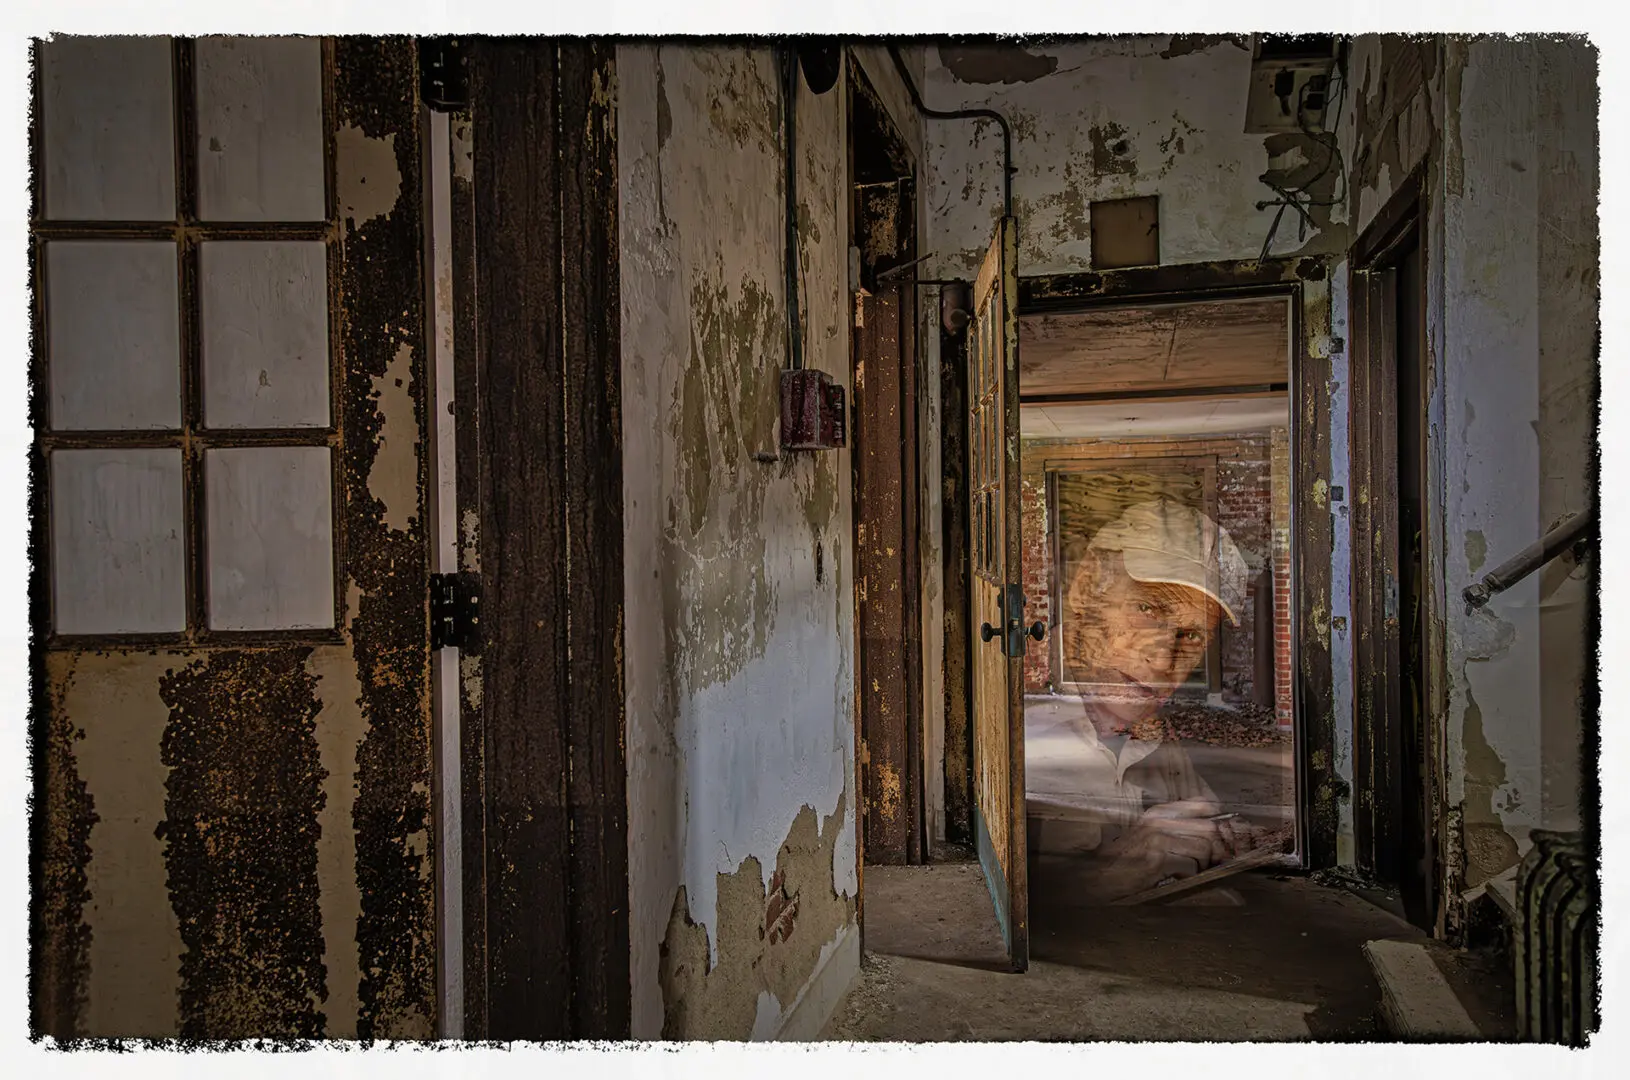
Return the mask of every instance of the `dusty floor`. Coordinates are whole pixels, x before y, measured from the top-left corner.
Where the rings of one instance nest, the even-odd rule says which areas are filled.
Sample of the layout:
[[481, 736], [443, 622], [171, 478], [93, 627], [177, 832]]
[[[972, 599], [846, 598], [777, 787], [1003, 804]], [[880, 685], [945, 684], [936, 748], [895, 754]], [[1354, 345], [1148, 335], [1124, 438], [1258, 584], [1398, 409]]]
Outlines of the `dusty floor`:
[[1202, 892], [1183, 904], [1092, 909], [1069, 902], [1067, 884], [1043, 865], [1032, 870], [1031, 967], [1025, 975], [1009, 974], [987, 890], [976, 864], [963, 862], [920, 867], [867, 867], [865, 873], [865, 962], [863, 975], [825, 1033], [825, 1038], [864, 1041], [1036, 1040], [1340, 1040], [1377, 1038], [1379, 990], [1360, 947], [1374, 937], [1421, 939], [1417, 931], [1343, 889], [1320, 886], [1300, 875], [1261, 872], [1239, 875], [1227, 885], [1238, 902], [1220, 906]]

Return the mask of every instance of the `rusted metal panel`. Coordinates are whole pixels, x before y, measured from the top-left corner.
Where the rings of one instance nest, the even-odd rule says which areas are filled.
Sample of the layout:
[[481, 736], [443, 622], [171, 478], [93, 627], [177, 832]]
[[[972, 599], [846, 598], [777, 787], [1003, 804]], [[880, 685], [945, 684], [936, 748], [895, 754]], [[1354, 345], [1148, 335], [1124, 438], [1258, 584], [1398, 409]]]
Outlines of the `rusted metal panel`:
[[[36, 1028], [53, 1034], [119, 1036], [139, 1013], [142, 1033], [213, 1039], [237, 1036], [320, 1036], [338, 1031], [411, 1038], [431, 1035], [435, 1016], [425, 598], [423, 345], [417, 111], [412, 43], [407, 39], [350, 38], [323, 41], [325, 160], [330, 222], [211, 225], [196, 220], [195, 133], [190, 107], [179, 110], [177, 220], [159, 231], [182, 242], [182, 395], [194, 453], [188, 458], [191, 626], [166, 677], [152, 677], [152, 664], [124, 665], [70, 711], [45, 695], [43, 647], [54, 646], [71, 687], [74, 662], [91, 652], [130, 651], [155, 643], [130, 639], [49, 642], [48, 565], [36, 559], [31, 583], [37, 790], [48, 813], [35, 817], [36, 886], [43, 891], [34, 928]], [[333, 408], [327, 430], [270, 430], [230, 435], [202, 430], [196, 247], [208, 239], [326, 240]], [[218, 444], [328, 446], [334, 451], [335, 613], [334, 630], [225, 633], [207, 631], [204, 607], [199, 439]], [[120, 695], [146, 695], [169, 712], [161, 740], [118, 752], [150, 753], [153, 773], [118, 767], [123, 759], [100, 758], [96, 782], [114, 805], [161, 804], [165, 809], [151, 864], [167, 875], [168, 901], [129, 915], [123, 925], [179, 925], [180, 964], [153, 964], [163, 947], [92, 973], [85, 951], [87, 900], [130, 903], [130, 896], [87, 898], [85, 866], [100, 866], [103, 880], [120, 880], [119, 852], [96, 852], [94, 797], [75, 767], [73, 745], [80, 731], [109, 732]], [[331, 872], [352, 877], [360, 914], [352, 922], [318, 882], [325, 856]], [[171, 1030], [164, 1005], [127, 1009], [118, 995], [134, 982], [178, 1003]], [[334, 967], [360, 974], [354, 1013], [334, 1014]], [[342, 223], [334, 214], [336, 181], [375, 185]], [[182, 40], [174, 50], [179, 102], [191, 101], [191, 44]], [[317, 671], [337, 666], [357, 681], [355, 694], [320, 693]], [[352, 793], [338, 816], [356, 834], [332, 843], [335, 792]], [[99, 987], [97, 1030], [84, 1030], [86, 986]], [[45, 490], [35, 487], [35, 537], [45, 535]], [[355, 775], [332, 777], [323, 757], [356, 763]], [[39, 236], [69, 235], [81, 224], [39, 223]], [[154, 226], [107, 225], [116, 235], [148, 235]], [[334, 646], [321, 665], [307, 665], [318, 641]], [[337, 178], [335, 159], [343, 142], [352, 154]]]
[[[349, 575], [361, 597], [349, 623], [368, 732], [357, 749], [356, 849], [362, 913], [355, 931], [361, 976], [357, 1030], [360, 1037], [427, 1037], [434, 1032], [436, 1009], [431, 807], [432, 767], [428, 655], [425, 412], [426, 375], [422, 260], [424, 239], [416, 52], [412, 38], [343, 38], [335, 39], [335, 131], [353, 128], [392, 147], [401, 190], [388, 212], [350, 223], [341, 244], [339, 287], [346, 300], [341, 341], [346, 366], [341, 415], [345, 434], [341, 472]], [[386, 508], [369, 483], [382, 452], [385, 419], [376, 385], [405, 376], [415, 422], [414, 505], [403, 529], [401, 507]]]
[[861, 626], [858, 664], [867, 793], [864, 821], [867, 860], [875, 864], [901, 864], [919, 861], [919, 830], [914, 827], [918, 813], [910, 737], [908, 636], [913, 625], [906, 587], [914, 569], [906, 557], [908, 503], [914, 502], [914, 489], [906, 477], [903, 451], [908, 423], [902, 366], [902, 298], [896, 286], [864, 300], [864, 326], [859, 332], [855, 375], [857, 426], [854, 468], [857, 578], [864, 582], [856, 614]]
[[325, 1035], [326, 1019], [318, 1007], [328, 995], [317, 875], [318, 811], [324, 798], [315, 723], [320, 708], [316, 679], [305, 669], [310, 647], [267, 651], [233, 650], [213, 653], [162, 678], [159, 691], [171, 713], [163, 738], [162, 760], [169, 769], [164, 821], [160, 823], [170, 895], [186, 951], [181, 955], [178, 1034], [183, 1039], [316, 1038]]

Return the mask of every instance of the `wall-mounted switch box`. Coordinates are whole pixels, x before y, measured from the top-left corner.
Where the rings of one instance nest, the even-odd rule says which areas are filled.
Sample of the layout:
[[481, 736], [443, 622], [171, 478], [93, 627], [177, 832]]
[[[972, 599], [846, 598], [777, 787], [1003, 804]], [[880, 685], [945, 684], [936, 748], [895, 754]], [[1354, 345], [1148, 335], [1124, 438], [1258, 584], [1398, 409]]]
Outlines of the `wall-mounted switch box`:
[[788, 451], [838, 449], [846, 445], [846, 415], [844, 386], [833, 382], [826, 372], [809, 369], [790, 369], [781, 371], [781, 448]]
[[1254, 45], [1251, 77], [1247, 98], [1245, 132], [1250, 134], [1323, 132], [1330, 105], [1329, 94], [1340, 54], [1340, 39], [1330, 35], [1305, 35], [1300, 37], [1258, 37]]

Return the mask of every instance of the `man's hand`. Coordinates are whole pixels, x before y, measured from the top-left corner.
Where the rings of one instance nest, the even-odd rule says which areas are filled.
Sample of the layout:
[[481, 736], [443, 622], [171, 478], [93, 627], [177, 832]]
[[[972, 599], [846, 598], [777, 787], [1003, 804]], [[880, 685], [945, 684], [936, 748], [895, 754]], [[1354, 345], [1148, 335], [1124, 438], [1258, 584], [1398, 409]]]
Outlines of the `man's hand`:
[[1233, 856], [1237, 845], [1229, 820], [1219, 819], [1220, 809], [1213, 801], [1188, 800], [1157, 805], [1147, 810], [1129, 831], [1106, 847], [1104, 854], [1110, 857], [1103, 883], [1116, 895], [1123, 896], [1146, 889], [1167, 878], [1191, 876]]

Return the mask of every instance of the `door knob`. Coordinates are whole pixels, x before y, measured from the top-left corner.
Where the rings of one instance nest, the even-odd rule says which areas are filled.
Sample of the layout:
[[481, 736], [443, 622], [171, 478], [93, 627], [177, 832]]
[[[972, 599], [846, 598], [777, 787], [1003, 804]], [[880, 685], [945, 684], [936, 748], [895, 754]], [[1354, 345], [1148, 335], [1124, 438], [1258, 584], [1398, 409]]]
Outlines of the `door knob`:
[[987, 643], [997, 636], [1001, 633], [987, 622], [981, 625], [980, 636], [982, 641]]
[[1028, 630], [1028, 634], [1035, 640], [1039, 642], [1045, 639], [1046, 625], [1040, 621], [1036, 621]]

